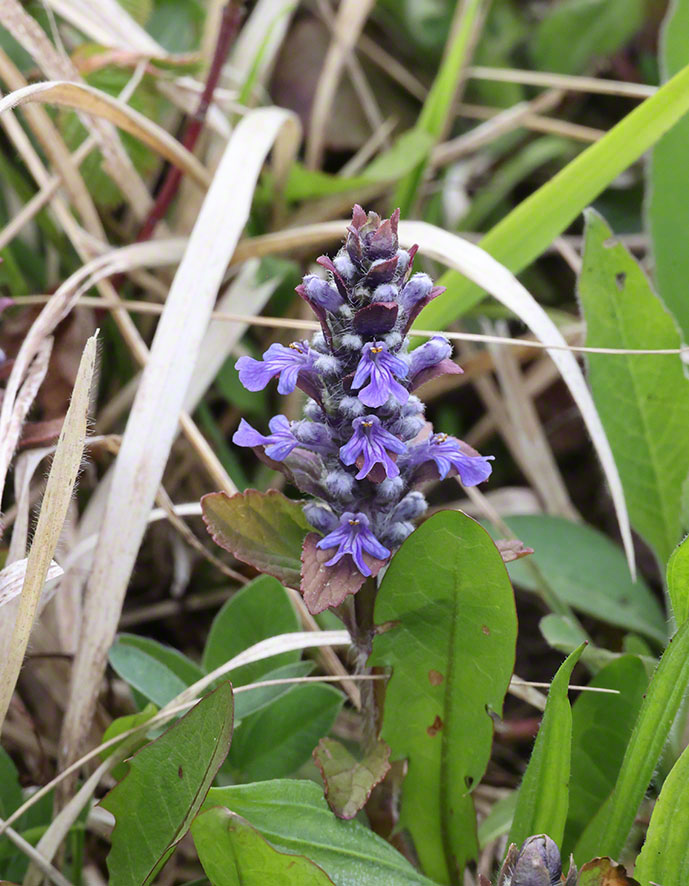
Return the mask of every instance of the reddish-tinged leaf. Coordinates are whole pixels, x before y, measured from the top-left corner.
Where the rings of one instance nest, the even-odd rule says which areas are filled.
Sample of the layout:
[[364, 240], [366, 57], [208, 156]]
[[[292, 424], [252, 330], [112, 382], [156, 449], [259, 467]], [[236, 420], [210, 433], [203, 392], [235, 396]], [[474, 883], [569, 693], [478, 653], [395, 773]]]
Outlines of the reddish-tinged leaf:
[[352, 819], [365, 805], [374, 787], [383, 780], [390, 768], [390, 747], [381, 741], [359, 762], [340, 742], [330, 738], [322, 738], [312, 754], [323, 778], [326, 799], [330, 807], [339, 818]]
[[461, 367], [451, 359], [446, 358], [434, 365], [422, 370], [415, 375], [411, 381], [410, 387], [410, 391], [414, 391], [428, 382], [434, 379], [447, 374], [463, 374]]
[[399, 307], [396, 302], [377, 302], [360, 309], [355, 315], [353, 321], [354, 329], [359, 333], [366, 335], [373, 335], [386, 333], [392, 329], [397, 319]]
[[[348, 554], [335, 565], [329, 568], [323, 564], [334, 555], [334, 549], [321, 550], [316, 547], [319, 537], [317, 533], [309, 533], [304, 540], [302, 559], [301, 591], [308, 609], [314, 615], [332, 607], [340, 605], [349, 594], [356, 594], [366, 579], [359, 571]], [[385, 563], [364, 553], [362, 557], [374, 576], [378, 573]]]
[[638, 881], [627, 875], [624, 867], [607, 857], [593, 859], [581, 867], [579, 875], [578, 886], [639, 886]]
[[301, 567], [301, 548], [309, 527], [300, 502], [289, 499], [277, 490], [269, 490], [264, 493], [251, 489], [231, 496], [223, 492], [207, 494], [201, 500], [204, 521], [215, 542], [240, 560], [251, 565], [261, 572], [273, 575], [284, 584], [295, 588], [299, 587]]

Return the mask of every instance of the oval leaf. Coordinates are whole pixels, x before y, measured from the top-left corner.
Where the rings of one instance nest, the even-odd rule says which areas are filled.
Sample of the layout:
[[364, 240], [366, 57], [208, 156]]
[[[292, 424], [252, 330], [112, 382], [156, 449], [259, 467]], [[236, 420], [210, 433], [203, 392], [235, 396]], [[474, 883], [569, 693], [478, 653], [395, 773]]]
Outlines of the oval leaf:
[[383, 742], [379, 742], [359, 761], [337, 740], [330, 738], [322, 738], [313, 753], [314, 760], [321, 772], [325, 788], [325, 796], [331, 809], [340, 818], [351, 819], [364, 807], [374, 787], [382, 781], [390, 769], [389, 758], [391, 749]]
[[201, 499], [204, 521], [215, 542], [240, 560], [249, 564], [259, 571], [274, 576], [290, 587], [300, 588], [301, 552], [305, 536], [310, 529], [299, 502], [289, 499], [279, 491], [269, 490], [265, 493], [251, 489], [231, 496], [223, 492], [207, 494]]
[[224, 808], [212, 808], [198, 816], [193, 822], [191, 830], [201, 863], [212, 886], [265, 886], [271, 882], [283, 886], [326, 886], [333, 881], [316, 865], [305, 857], [282, 853], [274, 848], [244, 819]]
[[689, 615], [689, 545], [686, 538], [682, 543], [674, 550], [668, 562], [667, 571], [667, 582], [668, 590], [676, 623], [679, 627], [684, 623]]
[[500, 554], [483, 527], [459, 511], [443, 511], [432, 516], [404, 542], [389, 566], [379, 590], [375, 608], [376, 625], [391, 624], [391, 628], [375, 637], [370, 664], [394, 668], [387, 686], [381, 737], [391, 746], [393, 759], [408, 759], [408, 771], [403, 783], [400, 825], [410, 830], [425, 873], [442, 883], [454, 878], [477, 850], [475, 813], [470, 792], [481, 780], [491, 751], [493, 725], [488, 709], [500, 714], [514, 664], [517, 625], [513, 592]]
[[115, 816], [116, 822], [112, 835], [112, 847], [107, 859], [111, 886], [142, 886], [151, 882], [189, 828], [203, 801], [230, 747], [233, 722], [232, 684], [226, 682], [206, 696], [159, 738], [134, 755], [129, 762], [129, 773], [105, 797], [101, 805]]

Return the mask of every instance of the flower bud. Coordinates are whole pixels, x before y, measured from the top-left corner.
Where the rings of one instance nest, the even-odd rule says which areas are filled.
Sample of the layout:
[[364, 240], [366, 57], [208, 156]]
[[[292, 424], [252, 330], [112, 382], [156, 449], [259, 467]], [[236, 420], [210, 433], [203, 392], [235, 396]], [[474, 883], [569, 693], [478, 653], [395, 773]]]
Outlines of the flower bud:
[[551, 838], [546, 835], [530, 836], [519, 849], [513, 844], [510, 848], [498, 880], [498, 886], [546, 886], [556, 886], [561, 883], [562, 868], [560, 854], [557, 846]]
[[428, 297], [433, 287], [433, 283], [430, 277], [424, 273], [415, 273], [402, 289], [399, 298], [401, 306], [405, 311], [410, 312], [413, 307], [420, 301]]
[[316, 275], [312, 274], [304, 277], [302, 286], [306, 298], [311, 302], [333, 313], [337, 311], [344, 302], [342, 297], [336, 288]]
[[325, 487], [329, 494], [335, 498], [343, 500], [349, 500], [352, 496], [355, 482], [353, 476], [342, 470], [334, 470], [327, 474], [324, 481]]
[[338, 520], [336, 516], [330, 509], [309, 500], [304, 506], [304, 513], [307, 520], [315, 529], [324, 534], [331, 532], [338, 525]]
[[424, 496], [419, 491], [413, 491], [403, 498], [395, 508], [392, 515], [392, 519], [398, 521], [411, 521], [422, 515], [427, 510], [427, 503]]

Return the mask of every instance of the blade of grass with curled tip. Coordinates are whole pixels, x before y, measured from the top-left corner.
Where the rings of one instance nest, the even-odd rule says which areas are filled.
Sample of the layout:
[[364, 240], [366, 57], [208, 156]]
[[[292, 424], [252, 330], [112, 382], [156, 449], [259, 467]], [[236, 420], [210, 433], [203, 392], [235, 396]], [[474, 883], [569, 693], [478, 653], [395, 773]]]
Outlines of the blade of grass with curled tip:
[[[284, 141], [295, 152], [299, 134], [292, 114], [275, 107], [250, 112], [237, 126], [221, 160], [190, 237], [186, 251], [174, 279], [134, 401], [115, 466], [93, 569], [87, 586], [81, 640], [76, 657], [61, 746], [63, 758], [74, 759], [89, 726], [109, 647], [113, 640], [130, 575], [177, 428], [179, 418], [221, 280], [249, 215], [256, 183], [266, 157], [276, 142]], [[231, 193], [232, 201], [228, 212], [228, 197]]]
[[0, 674], [0, 725], [4, 721], [25, 653], [42, 591], [62, 529], [80, 466], [86, 433], [91, 388], [96, 358], [96, 335], [88, 340], [82, 356], [71, 402], [66, 416], [50, 471], [34, 537], [27, 563], [26, 573], [8, 657], [4, 662]]
[[[514, 273], [519, 273], [540, 255], [569, 225], [618, 175], [635, 162], [689, 111], [689, 65], [624, 118], [596, 143], [590, 146], [556, 175], [513, 210], [484, 236], [479, 245]], [[484, 297], [485, 288], [454, 270], [445, 274], [437, 283], [447, 287], [447, 291], [424, 310], [423, 323], [427, 328], [445, 328]]]
[[[421, 251], [463, 275], [465, 279], [491, 294], [517, 315], [544, 343], [567, 347], [564, 337], [543, 309], [508, 269], [481, 248], [458, 236], [423, 222], [401, 222], [399, 227], [400, 241], [407, 246], [418, 242]], [[620, 477], [604, 429], [582, 372], [573, 354], [567, 350], [552, 350], [548, 352], [569, 389], [590, 434], [610, 488], [630, 569], [635, 575], [634, 554], [626, 503]], [[424, 311], [423, 324], [428, 325]]]
[[72, 108], [107, 120], [134, 136], [180, 169], [199, 185], [205, 188], [209, 185], [210, 175], [200, 161], [164, 129], [122, 101], [89, 85], [58, 80], [33, 84], [14, 91], [0, 100], [0, 114], [28, 102], [39, 102]]

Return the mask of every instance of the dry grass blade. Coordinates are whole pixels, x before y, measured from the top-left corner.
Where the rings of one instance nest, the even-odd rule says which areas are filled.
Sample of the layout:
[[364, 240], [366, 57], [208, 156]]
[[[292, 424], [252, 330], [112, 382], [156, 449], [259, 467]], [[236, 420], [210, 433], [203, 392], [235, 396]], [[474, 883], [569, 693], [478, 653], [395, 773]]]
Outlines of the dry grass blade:
[[6, 565], [10, 565], [16, 561], [25, 558], [28, 537], [31, 490], [31, 481], [36, 469], [44, 457], [54, 450], [53, 447], [40, 447], [23, 453], [16, 459], [14, 470], [14, 484], [16, 517], [14, 521], [10, 545], [6, 560]]
[[53, 344], [53, 338], [44, 338], [38, 344], [23, 368], [16, 359], [5, 390], [0, 415], [0, 499], [1, 501], [7, 471], [18, 442], [24, 420], [46, 375]]
[[[27, 559], [21, 559], [5, 567], [0, 573], [0, 662], [9, 660], [13, 630], [15, 625], [19, 601], [26, 575]], [[55, 589], [55, 583], [63, 574], [62, 568], [52, 560], [49, 565], [45, 583], [41, 589], [37, 611], [38, 615], [50, 599]]]
[[[174, 280], [134, 402], [115, 467], [94, 564], [87, 587], [80, 644], [74, 664], [69, 704], [64, 724], [61, 751], [61, 759], [74, 760], [87, 733], [110, 646], [114, 638], [127, 585], [176, 431], [186, 395], [221, 280], [250, 213], [255, 185], [267, 155], [276, 140], [284, 138], [295, 152], [299, 134], [295, 119], [288, 112], [273, 108], [254, 111], [239, 123], [227, 147], [200, 212]], [[231, 214], [228, 210], [228, 195], [232, 194]]]
[[126, 11], [116, 0], [98, 0], [97, 4], [89, 0], [47, 0], [47, 4], [59, 15], [100, 45], [138, 53], [151, 57], [164, 58], [168, 56], [167, 51], [150, 36]]
[[373, 0], [343, 0], [339, 7], [335, 21], [332, 38], [319, 79], [311, 114], [310, 131], [306, 152], [306, 164], [311, 168], [317, 168], [320, 164], [323, 148], [326, 123], [332, 111], [333, 100], [343, 68], [355, 44], [373, 5]]
[[30, 85], [14, 91], [0, 100], [0, 113], [28, 102], [39, 102], [69, 107], [112, 122], [138, 139], [176, 166], [202, 187], [207, 187], [211, 176], [202, 164], [168, 132], [120, 100], [88, 85], [66, 81], [50, 81]]
[[81, 462], [86, 433], [91, 387], [96, 362], [96, 335], [87, 341], [81, 360], [72, 398], [61, 433], [50, 472], [27, 565], [27, 569], [8, 658], [4, 661], [0, 675], [0, 725], [4, 720], [21, 666], [48, 571], [59, 539]]
[[625, 497], [616, 464], [607, 438], [582, 372], [575, 358], [561, 333], [543, 309], [517, 279], [507, 269], [479, 247], [453, 234], [424, 222], [402, 222], [400, 226], [400, 239], [407, 246], [418, 243], [422, 252], [463, 274], [491, 294], [524, 321], [545, 345], [564, 346], [568, 350], [548, 350], [580, 411], [602, 465], [611, 493], [630, 570], [635, 575], [634, 552]]
[[[256, 85], [263, 85], [269, 76], [277, 55], [282, 45], [293, 15], [298, 5], [298, 0], [258, 0], [240, 31], [230, 54], [228, 67], [230, 79], [237, 89], [244, 87], [249, 77], [253, 77]], [[248, 98], [250, 105], [256, 97], [254, 89]]]

